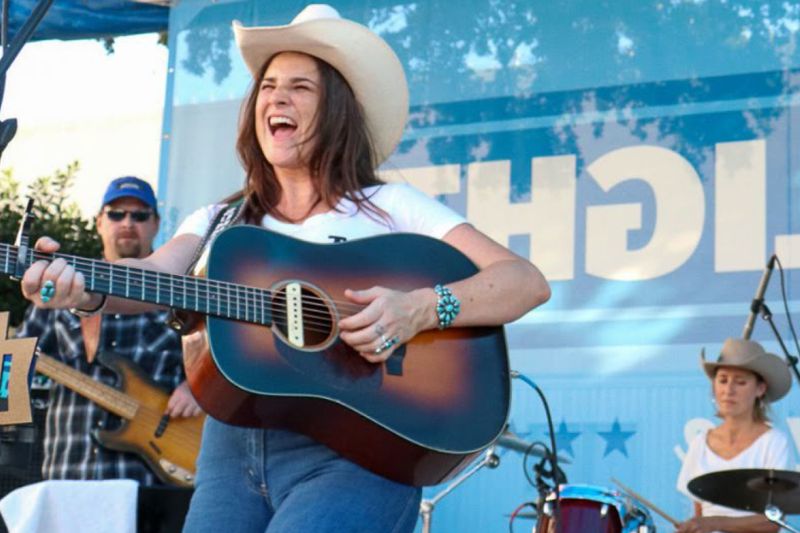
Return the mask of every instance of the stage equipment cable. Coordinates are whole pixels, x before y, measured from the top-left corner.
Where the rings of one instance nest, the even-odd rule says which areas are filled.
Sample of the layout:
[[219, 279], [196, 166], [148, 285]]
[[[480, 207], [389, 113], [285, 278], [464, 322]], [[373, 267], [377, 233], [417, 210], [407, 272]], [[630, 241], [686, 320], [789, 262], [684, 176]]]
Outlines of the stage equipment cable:
[[[550, 463], [554, 481], [555, 493], [554, 519], [556, 533], [560, 533], [561, 528], [560, 501], [560, 491], [558, 459], [555, 433], [550, 410], [549, 405], [544, 394], [534, 381], [525, 375], [517, 371], [511, 371], [511, 377], [520, 379], [525, 383], [535, 390], [541, 399], [545, 411], [550, 437], [552, 454], [546, 454]], [[537, 443], [533, 443], [529, 448], [531, 451]]]

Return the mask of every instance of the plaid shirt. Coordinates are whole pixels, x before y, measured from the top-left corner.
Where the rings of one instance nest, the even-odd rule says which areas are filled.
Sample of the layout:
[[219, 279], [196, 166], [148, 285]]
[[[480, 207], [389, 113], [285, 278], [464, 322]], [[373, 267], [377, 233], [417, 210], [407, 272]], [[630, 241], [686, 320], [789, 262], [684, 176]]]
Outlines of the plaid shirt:
[[[137, 455], [111, 450], [98, 445], [91, 435], [91, 431], [96, 428], [114, 430], [121, 421], [87, 399], [59, 384], [53, 382], [50, 393], [50, 402], [46, 417], [42, 474], [44, 479], [134, 479], [145, 485], [159, 484], [157, 478]], [[130, 360], [158, 384], [171, 391], [184, 380], [180, 336], [166, 325], [165, 312], [151, 312], [137, 315], [103, 315], [97, 353], [109, 352]], [[90, 365], [86, 358], [80, 318], [65, 310], [44, 310], [31, 306], [16, 333], [16, 337], [39, 337], [38, 346], [42, 351], [100, 382], [117, 387], [116, 374], [95, 361]]]

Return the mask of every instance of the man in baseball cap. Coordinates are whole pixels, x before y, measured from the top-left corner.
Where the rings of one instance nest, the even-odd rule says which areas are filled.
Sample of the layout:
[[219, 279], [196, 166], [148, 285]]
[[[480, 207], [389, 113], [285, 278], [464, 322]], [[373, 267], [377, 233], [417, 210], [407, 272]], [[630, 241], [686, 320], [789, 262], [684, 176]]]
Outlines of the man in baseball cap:
[[103, 198], [102, 206], [104, 206], [119, 198], [127, 197], [136, 198], [152, 209], [157, 213], [157, 201], [153, 190], [149, 183], [139, 178], [131, 176], [117, 178], [111, 181], [107, 188]]
[[[38, 337], [38, 347], [80, 373], [110, 385], [119, 383], [112, 373], [100, 361], [106, 354], [136, 366], [141, 374], [171, 393], [165, 411], [172, 417], [199, 416], [201, 412], [190, 391], [184, 374], [180, 337], [168, 326], [164, 310], [135, 314], [116, 314], [102, 313], [103, 303], [94, 309], [42, 309], [31, 305], [17, 334], [21, 337]], [[144, 486], [157, 483], [156, 474], [138, 454], [99, 446], [92, 434], [95, 427], [114, 431], [120, 422], [101, 407], [82, 395], [71, 392], [63, 385], [55, 383], [52, 387], [46, 419], [42, 471], [43, 479], [134, 479]], [[143, 258], [150, 254], [159, 225], [156, 197], [150, 185], [141, 179], [129, 176], [113, 179], [103, 194], [101, 206], [96, 218], [96, 229], [103, 243], [102, 255], [108, 262], [126, 258]]]
[[106, 260], [113, 261], [123, 258], [143, 258], [151, 253], [153, 240], [158, 230], [160, 221], [157, 209], [157, 201], [152, 188], [145, 180], [131, 176], [115, 178], [108, 186], [103, 197], [101, 209], [96, 218], [96, 227], [103, 243], [103, 255]]

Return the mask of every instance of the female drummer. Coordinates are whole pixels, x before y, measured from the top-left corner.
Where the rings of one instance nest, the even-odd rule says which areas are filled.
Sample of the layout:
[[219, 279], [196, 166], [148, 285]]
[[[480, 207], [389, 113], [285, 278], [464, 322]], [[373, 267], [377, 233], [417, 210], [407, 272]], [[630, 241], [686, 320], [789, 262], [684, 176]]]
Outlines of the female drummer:
[[717, 362], [707, 362], [701, 352], [701, 362], [712, 383], [713, 398], [717, 408], [717, 416], [723, 421], [720, 425], [697, 435], [691, 443], [678, 478], [677, 488], [694, 501], [694, 517], [677, 526], [678, 533], [711, 533], [715, 532], [736, 533], [771, 533], [779, 531], [779, 526], [768, 521], [765, 517], [695, 499], [688, 491], [687, 484], [694, 478], [710, 472], [735, 469], [768, 468], [785, 470], [790, 468], [790, 450], [788, 438], [781, 432], [770, 425], [767, 411], [769, 403], [775, 402], [787, 394], [791, 385], [791, 376], [785, 363], [777, 356], [766, 352], [758, 343], [747, 340], [730, 338], [725, 342]]

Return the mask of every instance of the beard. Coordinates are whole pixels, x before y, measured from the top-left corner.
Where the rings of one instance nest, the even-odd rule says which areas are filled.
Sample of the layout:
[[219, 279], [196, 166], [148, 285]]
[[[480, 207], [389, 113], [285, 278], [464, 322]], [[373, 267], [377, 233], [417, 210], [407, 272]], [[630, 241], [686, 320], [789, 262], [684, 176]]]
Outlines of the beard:
[[140, 240], [136, 238], [118, 238], [114, 241], [116, 256], [121, 259], [128, 258], [140, 258], [142, 254], [142, 245]]

